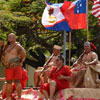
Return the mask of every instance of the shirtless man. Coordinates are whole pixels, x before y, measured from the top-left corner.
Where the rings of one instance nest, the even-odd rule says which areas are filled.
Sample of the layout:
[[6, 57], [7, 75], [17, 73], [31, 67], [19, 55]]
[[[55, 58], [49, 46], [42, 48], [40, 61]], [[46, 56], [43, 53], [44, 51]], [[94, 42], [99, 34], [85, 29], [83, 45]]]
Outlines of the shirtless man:
[[[59, 54], [60, 54], [61, 48], [60, 46], [56, 45], [54, 45], [53, 49], [53, 53], [46, 63], [44, 65], [42, 68], [41, 66], [41, 69], [36, 70], [34, 73], [34, 85], [35, 87], [39, 87], [40, 86], [39, 82], [40, 84], [40, 80], [41, 70], [42, 72], [43, 68], [44, 67], [44, 68], [49, 67], [48, 69], [43, 72], [43, 83], [46, 83], [48, 78], [48, 73], [53, 65], [54, 67], [56, 63], [56, 59]], [[48, 64], [48, 62], [49, 62], [49, 63]]]
[[8, 41], [9, 43], [5, 48], [3, 56], [3, 60], [6, 67], [5, 71], [5, 75], [7, 83], [7, 100], [11, 100], [12, 84], [12, 82], [14, 82], [16, 86], [16, 90], [18, 95], [18, 100], [21, 100], [21, 94], [22, 88], [20, 82], [21, 77], [22, 79], [22, 66], [24, 59], [25, 61], [26, 55], [25, 50], [17, 41], [16, 43], [16, 38], [15, 34], [11, 33], [8, 35]]

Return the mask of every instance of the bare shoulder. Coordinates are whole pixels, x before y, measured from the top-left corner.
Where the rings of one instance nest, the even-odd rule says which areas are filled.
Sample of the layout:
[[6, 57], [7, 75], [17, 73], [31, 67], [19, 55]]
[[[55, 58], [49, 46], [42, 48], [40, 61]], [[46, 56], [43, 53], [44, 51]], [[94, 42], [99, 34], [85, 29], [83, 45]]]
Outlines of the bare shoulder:
[[16, 47], [19, 53], [20, 52], [25, 51], [25, 49], [19, 44], [21, 43], [16, 43]]
[[20, 43], [17, 42], [16, 45], [17, 48], [20, 49], [18, 48], [23, 48]]
[[97, 54], [96, 53], [92, 51], [91, 54], [95, 56], [97, 56]]

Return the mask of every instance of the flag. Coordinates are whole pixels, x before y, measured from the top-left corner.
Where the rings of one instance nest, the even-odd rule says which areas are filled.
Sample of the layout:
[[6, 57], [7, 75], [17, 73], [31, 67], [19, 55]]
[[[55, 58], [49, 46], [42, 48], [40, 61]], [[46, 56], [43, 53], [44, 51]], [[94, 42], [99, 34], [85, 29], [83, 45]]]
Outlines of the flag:
[[100, 25], [100, 0], [94, 0], [94, 3], [92, 7], [92, 12], [93, 16], [97, 17], [99, 20], [99, 27]]
[[57, 4], [59, 3], [53, 4], [49, 2], [47, 0], [46, 3], [47, 6], [44, 11], [42, 17], [42, 23], [45, 28], [49, 30], [62, 31], [62, 30], [65, 31], [71, 31], [71, 30], [67, 22], [66, 21], [66, 20], [60, 9], [61, 9], [61, 8], [63, 4], [64, 3], [61, 3]]
[[66, 21], [67, 21], [69, 26], [70, 26], [71, 29], [86, 29], [87, 28], [86, 17], [86, 0], [77, 0], [74, 2], [66, 1], [65, 0], [63, 5], [61, 9], [61, 10], [66, 19]]

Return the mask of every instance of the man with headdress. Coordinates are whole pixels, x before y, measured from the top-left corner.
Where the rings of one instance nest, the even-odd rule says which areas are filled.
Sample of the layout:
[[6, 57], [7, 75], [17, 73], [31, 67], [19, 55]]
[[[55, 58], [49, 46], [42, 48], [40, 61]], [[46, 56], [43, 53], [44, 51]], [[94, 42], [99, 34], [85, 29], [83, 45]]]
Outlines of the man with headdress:
[[[96, 50], [96, 48], [93, 44], [89, 42], [85, 42], [84, 45], [84, 51], [80, 56], [76, 62], [74, 63], [72, 67], [74, 68], [71, 69], [72, 73], [72, 86], [73, 88], [86, 87], [96, 87], [97, 82], [98, 78], [98, 73], [100, 72], [100, 66], [98, 62], [98, 57], [96, 53], [91, 50]], [[98, 69], [99, 67], [99, 70], [96, 69]]]
[[[56, 63], [56, 59], [59, 54], [60, 54], [61, 48], [60, 46], [56, 45], [54, 45], [53, 50], [53, 54], [51, 56], [44, 65], [44, 66], [34, 72], [34, 83], [35, 87], [39, 87], [40, 85], [39, 86], [40, 80], [40, 76], [42, 72], [43, 78], [44, 83], [47, 82], [48, 78], [48, 71], [51, 70], [52, 66], [54, 66]], [[44, 70], [45, 69], [47, 70]]]
[[23, 61], [24, 61], [26, 56], [25, 49], [17, 42], [16, 41], [16, 35], [14, 33], [10, 33], [8, 36], [8, 43], [5, 48], [3, 55], [3, 60], [6, 67], [5, 72], [5, 76], [7, 83], [7, 100], [11, 100], [12, 84], [12, 82], [14, 82], [16, 86], [17, 96], [18, 94], [18, 100], [21, 100], [21, 92], [22, 88], [20, 83], [20, 79], [22, 79], [22, 67]]

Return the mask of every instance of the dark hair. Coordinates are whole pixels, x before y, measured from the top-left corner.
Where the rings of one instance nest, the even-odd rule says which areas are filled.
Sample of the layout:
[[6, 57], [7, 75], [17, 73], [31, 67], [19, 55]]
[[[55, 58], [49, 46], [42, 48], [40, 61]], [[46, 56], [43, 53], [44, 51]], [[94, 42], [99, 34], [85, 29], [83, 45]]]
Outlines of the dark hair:
[[58, 57], [61, 61], [62, 60], [63, 63], [64, 61], [64, 56], [63, 55], [59, 55]]
[[4, 42], [4, 40], [1, 36], [0, 38], [1, 42], [3, 40]]
[[10, 43], [11, 42], [7, 41], [7, 45], [10, 45]]

